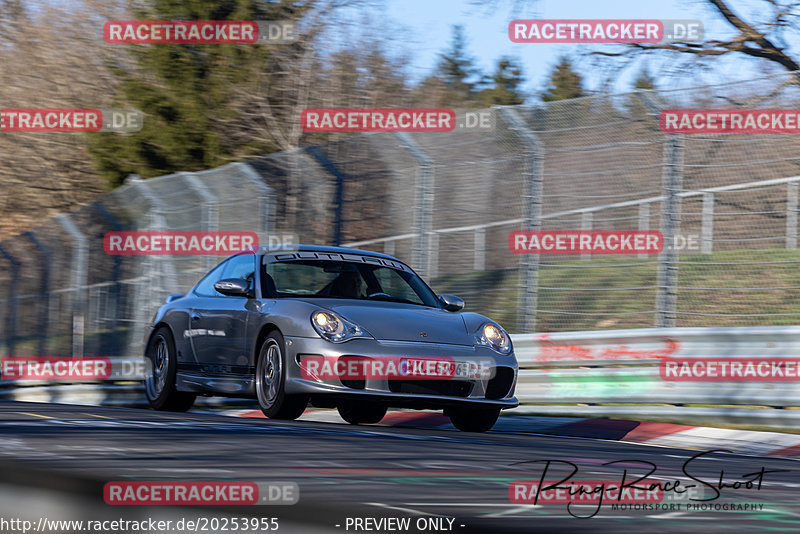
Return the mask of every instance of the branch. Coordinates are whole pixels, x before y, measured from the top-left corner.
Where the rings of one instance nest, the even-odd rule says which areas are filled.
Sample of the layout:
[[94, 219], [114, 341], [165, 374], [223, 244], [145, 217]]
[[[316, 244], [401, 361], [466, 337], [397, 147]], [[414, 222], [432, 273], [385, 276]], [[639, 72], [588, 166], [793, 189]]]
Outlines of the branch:
[[[590, 53], [594, 55], [616, 57], [629, 55], [629, 51], [634, 50], [646, 52], [656, 50], [668, 50], [698, 56], [721, 56], [735, 51], [749, 56], [768, 60], [779, 64], [792, 73], [800, 70], [800, 65], [791, 57], [784, 53], [784, 49], [778, 46], [767, 38], [765, 34], [735, 15], [727, 5], [725, 0], [708, 0], [728, 23], [740, 33], [728, 41], [710, 40], [703, 43], [684, 43], [686, 42], [648, 44], [634, 43], [627, 45], [627, 51], [618, 52], [596, 51]], [[785, 13], [781, 12], [776, 16], [779, 22]], [[773, 0], [764, 0], [774, 6]], [[748, 46], [749, 42], [758, 46]]]

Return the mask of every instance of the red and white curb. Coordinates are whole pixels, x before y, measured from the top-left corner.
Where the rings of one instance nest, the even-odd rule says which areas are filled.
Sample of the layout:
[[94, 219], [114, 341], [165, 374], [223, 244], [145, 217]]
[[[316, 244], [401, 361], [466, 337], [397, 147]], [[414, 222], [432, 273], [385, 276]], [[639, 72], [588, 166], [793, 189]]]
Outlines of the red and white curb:
[[[668, 447], [702, 450], [723, 449], [740, 454], [794, 458], [800, 459], [800, 435], [761, 431], [739, 430], [623, 420], [559, 417], [508, 416], [499, 419], [492, 431], [499, 433], [520, 432], [532, 432], [556, 436], [568, 436], [607, 439]], [[438, 412], [392, 411], [377, 425], [448, 430], [454, 429], [448, 418]], [[344, 423], [336, 410], [308, 410], [300, 417], [301, 421], [332, 423]], [[254, 418], [266, 418], [260, 410], [239, 409], [219, 412], [223, 415]]]

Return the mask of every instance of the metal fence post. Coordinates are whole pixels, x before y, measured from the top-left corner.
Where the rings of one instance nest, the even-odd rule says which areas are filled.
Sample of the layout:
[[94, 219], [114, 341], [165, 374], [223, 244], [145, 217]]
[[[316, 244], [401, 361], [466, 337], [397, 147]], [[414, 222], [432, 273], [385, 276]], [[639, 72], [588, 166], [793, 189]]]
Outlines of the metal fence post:
[[428, 259], [427, 276], [434, 278], [439, 275], [439, 260], [438, 262], [439, 254], [438, 255], [439, 247], [439, 234], [435, 231], [430, 233], [428, 243]]
[[6, 356], [14, 356], [17, 328], [18, 306], [18, 300], [19, 274], [20, 262], [4, 248], [0, 245], [0, 254], [10, 263], [10, 274], [11, 274], [7, 296], [7, 320], [5, 336], [6, 348]]
[[[148, 214], [149, 223], [147, 227], [152, 230], [167, 230], [166, 220], [163, 214], [164, 207], [163, 202], [151, 189], [147, 182], [136, 175], [132, 175], [125, 181], [138, 188], [142, 195], [148, 200], [150, 207]], [[146, 324], [152, 313], [161, 303], [160, 298], [156, 289], [145, 282], [139, 282], [136, 287], [135, 301], [136, 324]], [[143, 261], [143, 271], [144, 277], [153, 280], [158, 280], [156, 266], [157, 262], [152, 259], [158, 258], [158, 265], [162, 266], [164, 271], [166, 280], [163, 281], [167, 287], [159, 288], [163, 292], [177, 292], [178, 284], [177, 274], [171, 256], [145, 256], [146, 260]]]
[[[515, 131], [525, 146], [526, 154], [523, 175], [525, 182], [525, 216], [524, 229], [532, 231], [541, 229], [543, 178], [543, 145], [536, 135], [532, 132], [514, 108], [504, 107], [499, 109], [512, 130]], [[520, 262], [520, 278], [522, 285], [522, 289], [519, 301], [519, 308], [517, 329], [522, 332], [534, 332], [536, 324], [536, 315], [538, 300], [539, 254], [524, 254]]]
[[789, 182], [787, 186], [786, 219], [786, 230], [785, 249], [797, 249], [797, 233], [798, 211], [798, 182]]
[[[650, 228], [650, 203], [639, 203], [638, 222], [638, 230], [643, 231], [648, 231]], [[649, 255], [645, 254], [638, 254], [637, 257], [639, 259], [647, 259]]]
[[473, 234], [474, 246], [473, 269], [475, 271], [486, 271], [486, 231], [485, 227], [479, 227], [474, 230]]
[[[580, 230], [583, 232], [588, 232], [592, 231], [593, 225], [593, 213], [586, 211], [581, 213], [581, 219]], [[580, 259], [584, 261], [591, 259], [591, 254], [581, 254]]]
[[715, 201], [714, 193], [708, 192], [703, 194], [702, 209], [702, 225], [701, 252], [704, 254], [711, 254], [713, 249], [713, 225]]
[[334, 229], [333, 242], [335, 246], [340, 246], [343, 240], [343, 220], [344, 198], [344, 182], [347, 177], [345, 173], [341, 172], [336, 166], [320, 148], [319, 146], [314, 145], [306, 148], [306, 150], [325, 170], [329, 174], [335, 178], [336, 185], [335, 190], [334, 215]]
[[39, 324], [37, 349], [37, 353], [40, 357], [46, 355], [46, 344], [48, 339], [49, 327], [48, 314], [49, 310], [51, 251], [36, 236], [31, 230], [23, 233], [31, 242], [38, 251], [41, 257], [42, 267], [42, 273], [40, 281]]
[[677, 134], [669, 135], [665, 145], [664, 156], [664, 167], [662, 177], [662, 187], [664, 199], [662, 204], [661, 225], [664, 243], [672, 246], [666, 246], [660, 255], [660, 260], [658, 265], [657, 296], [656, 308], [657, 315], [655, 327], [676, 327], [678, 265], [676, 252], [674, 248], [675, 238], [680, 232], [680, 216], [681, 204], [679, 195], [682, 185], [682, 164], [683, 148], [681, 139]]
[[[272, 188], [267, 184], [263, 180], [259, 173], [249, 164], [242, 162], [237, 162], [232, 164], [243, 176], [254, 184], [262, 193], [259, 198], [263, 199], [263, 209], [261, 212], [261, 232], [268, 235], [272, 230], [274, 226], [273, 218], [275, 213], [274, 204], [275, 200]], [[268, 236], [264, 235], [265, 239]]]
[[395, 132], [394, 134], [400, 141], [402, 146], [409, 150], [418, 163], [417, 176], [415, 191], [415, 206], [416, 218], [414, 230], [418, 233], [413, 246], [412, 261], [413, 266], [424, 276], [434, 271], [433, 264], [437, 262], [438, 250], [432, 251], [430, 247], [434, 202], [434, 175], [432, 161], [407, 132]]
[[71, 300], [72, 320], [72, 357], [82, 357], [84, 353], [85, 320], [86, 316], [84, 295], [86, 290], [88, 275], [87, 263], [88, 257], [88, 241], [86, 237], [72, 221], [68, 214], [64, 214], [54, 217], [67, 232], [73, 240], [73, 257], [71, 275], [72, 279], [73, 295]]
[[[663, 236], [664, 248], [659, 257], [657, 279], [656, 312], [655, 327], [674, 327], [676, 323], [678, 266], [675, 248], [676, 238], [679, 234], [680, 228], [681, 203], [679, 194], [682, 188], [683, 170], [683, 148], [682, 137], [678, 134], [668, 134], [665, 140], [663, 155], [662, 184], [662, 194], [661, 229]], [[654, 99], [658, 97], [651, 91], [636, 91], [637, 94], [656, 121], [664, 106]]]
[[[195, 173], [187, 172], [181, 172], [177, 174], [183, 178], [190, 188], [196, 192], [203, 200], [203, 215], [202, 230], [208, 232], [214, 232], [219, 230], [218, 201], [205, 184], [197, 177]], [[205, 254], [203, 262], [207, 270], [215, 264], [214, 257], [210, 254]]]
[[[118, 255], [113, 255], [113, 265], [111, 273], [111, 280], [110, 303], [107, 307], [115, 311], [108, 320], [109, 329], [116, 334], [112, 336], [108, 344], [108, 350], [102, 352], [117, 356], [122, 354], [121, 349], [121, 337], [117, 332], [118, 327], [121, 316], [120, 306], [122, 302], [121, 293], [120, 272], [122, 268], [122, 258]], [[123, 231], [123, 226], [115, 216], [100, 202], [93, 202], [92, 206], [104, 220], [106, 220], [114, 231]], [[90, 318], [89, 310], [90, 306], [87, 305], [87, 318]]]

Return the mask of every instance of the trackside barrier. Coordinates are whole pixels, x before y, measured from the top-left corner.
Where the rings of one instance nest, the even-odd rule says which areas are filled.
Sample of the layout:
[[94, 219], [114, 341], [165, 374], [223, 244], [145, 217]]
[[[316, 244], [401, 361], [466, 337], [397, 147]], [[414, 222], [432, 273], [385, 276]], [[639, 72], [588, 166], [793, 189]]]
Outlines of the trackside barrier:
[[[520, 368], [516, 394], [522, 407], [511, 411], [523, 414], [651, 418], [658, 417], [684, 422], [698, 419], [777, 426], [796, 426], [800, 421], [800, 410], [758, 409], [762, 407], [786, 408], [800, 406], [800, 380], [772, 381], [666, 381], [660, 377], [659, 364], [663, 358], [796, 358], [800, 356], [800, 326], [777, 327], [668, 328], [527, 334], [511, 336]], [[123, 375], [113, 375], [109, 381], [91, 384], [54, 384], [0, 380], [0, 399], [120, 405], [144, 404], [142, 385], [134, 382], [142, 377], [127, 372]], [[114, 369], [144, 369], [142, 358], [114, 358]], [[685, 407], [690, 404], [710, 405], [714, 407]], [[613, 403], [628, 406], [600, 406]], [[644, 406], [649, 404], [664, 404], [670, 406]]]
[[561, 367], [655, 365], [663, 358], [744, 357], [752, 358], [761, 357], [800, 357], [800, 326], [778, 326], [774, 327], [683, 327], [548, 333], [511, 335], [516, 355], [522, 369]]
[[[511, 336], [520, 367], [516, 394], [522, 406], [512, 412], [523, 415], [606, 417], [667, 420], [684, 423], [714, 422], [781, 427], [800, 427], [800, 410], [778, 410], [762, 408], [800, 407], [800, 380], [774, 381], [667, 381], [660, 378], [659, 365], [664, 358], [797, 358], [800, 354], [800, 326], [772, 327], [664, 328], [530, 334]], [[664, 404], [669, 406], [642, 406], [646, 404]], [[601, 406], [612, 403], [628, 406]]]
[[[144, 391], [143, 381], [146, 362], [145, 358], [123, 357], [111, 357], [112, 371], [108, 379], [101, 381], [79, 381], [6, 380], [0, 379], [0, 400], [13, 401], [133, 407], [147, 407], [148, 403]], [[250, 400], [218, 397], [198, 397], [196, 407], [239, 406], [253, 406], [254, 401]]]

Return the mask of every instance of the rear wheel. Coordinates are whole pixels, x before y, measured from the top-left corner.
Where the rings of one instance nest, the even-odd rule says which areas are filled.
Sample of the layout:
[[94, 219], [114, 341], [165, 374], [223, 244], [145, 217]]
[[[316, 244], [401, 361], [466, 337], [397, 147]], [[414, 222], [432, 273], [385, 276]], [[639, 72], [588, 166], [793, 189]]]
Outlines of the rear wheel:
[[484, 432], [492, 428], [498, 419], [500, 412], [500, 408], [482, 408], [455, 407], [447, 409], [446, 413], [450, 419], [452, 424], [459, 430], [469, 432]]
[[148, 401], [153, 409], [163, 411], [185, 412], [191, 408], [196, 398], [195, 394], [177, 391], [175, 383], [177, 363], [175, 344], [170, 330], [166, 327], [161, 327], [155, 333], [151, 340], [145, 357], [150, 361], [150, 365], [146, 366], [145, 377], [145, 390]]
[[366, 401], [345, 400], [338, 404], [337, 409], [342, 419], [351, 424], [374, 424], [380, 422], [386, 414], [388, 408], [384, 404]]
[[259, 405], [263, 413], [271, 419], [283, 419], [292, 420], [298, 418], [305, 410], [308, 403], [308, 397], [304, 395], [288, 395], [285, 391], [286, 372], [284, 351], [285, 343], [282, 334], [277, 330], [270, 333], [264, 341], [259, 352], [256, 368], [255, 384]]

